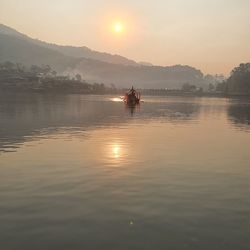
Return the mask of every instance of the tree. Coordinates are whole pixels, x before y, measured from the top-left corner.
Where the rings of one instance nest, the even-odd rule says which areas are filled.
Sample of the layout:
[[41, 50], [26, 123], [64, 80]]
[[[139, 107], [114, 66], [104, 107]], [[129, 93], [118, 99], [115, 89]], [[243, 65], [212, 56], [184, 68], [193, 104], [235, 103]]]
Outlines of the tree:
[[226, 93], [228, 91], [227, 87], [227, 83], [224, 81], [222, 82], [217, 84], [216, 89], [216, 91]]
[[75, 78], [76, 78], [77, 81], [81, 82], [82, 80], [82, 76], [80, 74], [76, 74]]
[[7, 70], [12, 70], [16, 69], [16, 65], [13, 63], [9, 61], [5, 61], [7, 62], [3, 63], [3, 67]]
[[215, 88], [214, 84], [210, 83], [209, 82], [208, 91], [211, 92], [215, 90]]
[[37, 75], [38, 74], [42, 73], [43, 72], [42, 68], [36, 65], [32, 65], [30, 68], [30, 70], [32, 73]]
[[20, 63], [16, 63], [16, 67], [18, 72], [21, 73], [25, 72], [26, 68], [25, 70], [25, 66]]
[[187, 92], [195, 92], [197, 88], [196, 87], [195, 85], [192, 85], [188, 83], [184, 83], [186, 84], [183, 84], [182, 89], [182, 91]]
[[44, 75], [49, 75], [47, 74], [51, 73], [52, 70], [50, 66], [48, 65], [42, 65], [42, 73], [44, 73]]
[[250, 63], [243, 64], [243, 63], [236, 67], [232, 70], [231, 74], [226, 83], [227, 84], [227, 88], [229, 92], [250, 93]]

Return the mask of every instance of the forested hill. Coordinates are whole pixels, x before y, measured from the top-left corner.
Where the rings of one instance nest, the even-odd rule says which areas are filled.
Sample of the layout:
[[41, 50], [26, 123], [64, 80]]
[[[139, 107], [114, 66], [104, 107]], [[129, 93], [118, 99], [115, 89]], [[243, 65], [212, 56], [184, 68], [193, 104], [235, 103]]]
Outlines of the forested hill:
[[[86, 81], [103, 83], [108, 84], [113, 84], [119, 87], [129, 87], [133, 83], [136, 87], [149, 88], [179, 88], [185, 83], [195, 84], [201, 87], [204, 83], [204, 78], [202, 72], [192, 67], [179, 65], [166, 67], [137, 64], [133, 61], [125, 58], [104, 53], [94, 52], [87, 48], [83, 48], [54, 45], [43, 42], [33, 39], [6, 26], [0, 24], [0, 62], [10, 61], [16, 63], [21, 63], [28, 66], [33, 64], [38, 65], [47, 64], [60, 73], [70, 75], [81, 74]], [[89, 52], [84, 54], [84, 50]]]
[[116, 64], [132, 65], [134, 66], [139, 65], [134, 61], [126, 58], [119, 55], [113, 55], [108, 53], [100, 52], [91, 49], [85, 46], [80, 47], [72, 46], [65, 46], [48, 43], [37, 39], [33, 39], [24, 34], [21, 33], [9, 27], [2, 24], [0, 24], [0, 34], [4, 34], [20, 38], [36, 45], [37, 45], [57, 51], [64, 55], [72, 57], [80, 58], [82, 57], [111, 63]]

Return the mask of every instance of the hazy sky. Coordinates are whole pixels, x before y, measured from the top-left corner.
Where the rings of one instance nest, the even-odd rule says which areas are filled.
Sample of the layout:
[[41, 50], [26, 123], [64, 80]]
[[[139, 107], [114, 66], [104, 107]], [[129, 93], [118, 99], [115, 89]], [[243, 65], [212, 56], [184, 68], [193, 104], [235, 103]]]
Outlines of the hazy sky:
[[[250, 0], [123, 0], [6, 0], [0, 0], [0, 22], [18, 30], [34, 38], [54, 43], [68, 45], [87, 46], [93, 49], [122, 55], [138, 61], [147, 61], [159, 65], [187, 64], [199, 68], [205, 73], [221, 73], [228, 74], [232, 68], [242, 62], [250, 61]], [[111, 28], [114, 23], [119, 21], [124, 27], [124, 33], [115, 35]]]

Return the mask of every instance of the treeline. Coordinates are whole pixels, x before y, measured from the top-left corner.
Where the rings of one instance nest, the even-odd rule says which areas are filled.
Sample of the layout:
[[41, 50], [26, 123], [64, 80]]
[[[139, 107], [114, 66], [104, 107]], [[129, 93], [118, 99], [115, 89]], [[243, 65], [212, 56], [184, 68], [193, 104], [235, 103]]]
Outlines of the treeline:
[[[115, 93], [122, 94], [126, 89], [117, 89], [115, 85], [111, 83], [109, 87], [102, 83], [89, 83], [83, 79], [83, 76], [79, 74], [74, 75], [60, 75], [48, 65], [44, 65], [40, 66], [34, 65], [27, 67], [20, 63], [6, 62], [0, 64], [0, 91], [26, 91], [49, 92], [81, 93], [86, 94], [102, 94]], [[202, 87], [188, 82], [183, 84], [181, 88], [172, 89], [166, 88], [144, 89], [140, 89], [140, 92], [145, 95], [195, 95], [199, 96], [208, 95], [216, 96], [225, 95], [250, 95], [250, 63], [241, 64], [232, 70], [229, 78], [223, 81], [221, 76], [206, 76], [207, 84]]]
[[243, 63], [236, 67], [232, 70], [230, 75], [228, 79], [223, 79], [223, 76], [219, 75], [212, 76], [210, 75], [205, 76], [204, 79], [205, 79], [207, 84], [206, 88], [200, 87], [198, 87], [194, 84], [186, 83], [182, 85], [181, 92], [185, 93], [189, 93], [207, 95], [223, 95], [221, 96], [230, 95], [250, 95], [250, 63]]
[[250, 63], [247, 63], [243, 64], [243, 63], [236, 67], [234, 68], [231, 73], [229, 78], [225, 81], [217, 85], [216, 90], [226, 94], [250, 95]]
[[74, 76], [66, 76], [58, 75], [56, 71], [52, 69], [49, 65], [43, 65], [41, 66], [33, 65], [30, 67], [26, 67], [19, 63], [8, 62], [0, 63], [0, 90], [5, 91], [13, 90], [20, 91], [31, 91], [44, 92], [48, 91], [53, 92], [81, 93], [92, 94], [98, 94], [114, 92], [117, 90], [113, 87], [107, 87], [102, 83], [96, 83], [90, 84], [85, 81], [79, 73]]

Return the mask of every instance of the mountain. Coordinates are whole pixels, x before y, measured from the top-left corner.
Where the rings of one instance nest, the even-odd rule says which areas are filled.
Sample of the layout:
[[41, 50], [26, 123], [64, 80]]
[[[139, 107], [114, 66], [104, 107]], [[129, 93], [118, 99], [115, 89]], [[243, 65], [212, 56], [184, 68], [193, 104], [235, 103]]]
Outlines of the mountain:
[[107, 53], [99, 52], [92, 50], [87, 47], [83, 46], [84, 47], [63, 46], [44, 42], [37, 39], [33, 39], [17, 31], [16, 30], [2, 24], [0, 24], [0, 34], [4, 34], [17, 37], [21, 39], [23, 39], [34, 44], [47, 48], [57, 51], [64, 55], [72, 57], [81, 58], [83, 57], [86, 58], [102, 61], [117, 64], [131, 65], [135, 66], [138, 64], [134, 61], [118, 55], [112, 55]]
[[[129, 86], [134, 85], [135, 87], [152, 88], [179, 88], [185, 83], [191, 83], [200, 86], [203, 84], [203, 74], [198, 70], [189, 66], [185, 66], [177, 65], [168, 67], [154, 66], [127, 66], [115, 64], [111, 64], [98, 61], [82, 59], [76, 66], [74, 69], [73, 74], [79, 73], [84, 75], [84, 78], [90, 81], [94, 81], [101, 82], [107, 84], [112, 83], [118, 86]], [[68, 71], [69, 74], [72, 71]]]
[[132, 83], [135, 87], [154, 88], [179, 88], [185, 83], [195, 84], [200, 86], [204, 84], [204, 78], [201, 71], [189, 66], [176, 65], [167, 67], [157, 66], [153, 66], [147, 63], [140, 64], [121, 56], [97, 52], [85, 47], [62, 46], [48, 43], [33, 39], [15, 30], [4, 25], [0, 25], [0, 62], [9, 61], [18, 62], [28, 66], [34, 64], [36, 65], [47, 64], [60, 73], [72, 75], [81, 74], [85, 80], [92, 82], [96, 82], [108, 84], [114, 84], [120, 87], [130, 87]]
[[155, 66], [151, 63], [142, 61], [137, 63], [141, 64], [139, 65], [148, 66]]
[[21, 63], [27, 66], [36, 65], [48, 64], [57, 71], [62, 72], [68, 67], [72, 67], [77, 64], [80, 60], [72, 57], [66, 56], [54, 50], [40, 46], [25, 40], [20, 37], [15, 37], [11, 35], [7, 34], [0, 34], [0, 62], [9, 61], [17, 63]]

